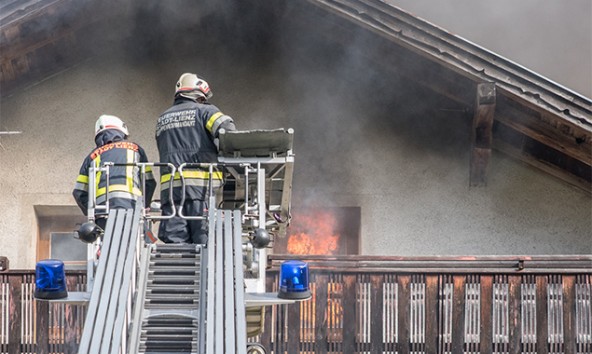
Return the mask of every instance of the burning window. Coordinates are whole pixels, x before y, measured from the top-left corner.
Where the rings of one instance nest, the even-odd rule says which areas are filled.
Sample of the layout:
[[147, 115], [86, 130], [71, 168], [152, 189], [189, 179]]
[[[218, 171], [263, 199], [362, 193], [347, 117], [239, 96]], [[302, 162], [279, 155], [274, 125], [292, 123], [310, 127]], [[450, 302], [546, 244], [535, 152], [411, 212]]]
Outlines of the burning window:
[[304, 255], [338, 255], [359, 254], [360, 214], [360, 207], [333, 207], [331, 208], [318, 208], [296, 209], [292, 210], [292, 218], [286, 238], [276, 240], [273, 253], [282, 253]]

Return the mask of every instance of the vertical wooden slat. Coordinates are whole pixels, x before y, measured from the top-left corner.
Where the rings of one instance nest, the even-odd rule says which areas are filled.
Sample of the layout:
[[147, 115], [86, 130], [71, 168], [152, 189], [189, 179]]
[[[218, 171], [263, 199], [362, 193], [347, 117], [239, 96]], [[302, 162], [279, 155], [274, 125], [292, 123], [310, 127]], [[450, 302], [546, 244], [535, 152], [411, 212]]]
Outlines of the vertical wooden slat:
[[78, 309], [77, 305], [66, 305], [64, 308], [64, 319], [65, 321], [64, 326], [64, 354], [76, 354], [78, 350], [78, 345], [76, 341], [76, 321]]
[[452, 342], [452, 353], [460, 353], [464, 352], [464, 325], [465, 303], [465, 291], [466, 277], [463, 275], [455, 275], [453, 278], [454, 289], [453, 298], [453, 315]]
[[572, 275], [565, 275], [563, 278], [563, 311], [564, 347], [565, 353], [575, 353], [575, 314], [575, 277]]
[[[65, 305], [64, 310], [64, 354], [76, 354], [78, 350], [78, 345], [76, 341], [76, 322], [78, 309], [78, 305]], [[66, 277], [68, 291], [77, 291], [76, 287], [78, 280], [74, 277]]]
[[300, 332], [301, 323], [300, 316], [300, 310], [301, 306], [300, 302], [296, 302], [296, 303], [288, 305], [288, 316], [287, 323], [288, 327], [287, 346], [287, 353], [298, 353], [300, 350], [300, 343], [301, 339]]
[[37, 354], [45, 354], [49, 353], [49, 311], [50, 305], [48, 301], [35, 300], [36, 308], [36, 328]]
[[370, 323], [371, 353], [376, 354], [381, 354], [383, 351], [383, 324], [384, 320], [383, 307], [383, 296], [384, 292], [383, 288], [384, 280], [384, 275], [374, 274], [370, 276], [371, 290], [371, 316]]
[[354, 353], [356, 348], [356, 338], [358, 331], [358, 323], [356, 320], [356, 308], [357, 310], [356, 301], [357, 296], [356, 289], [356, 275], [348, 274], [343, 276], [343, 332], [342, 336], [343, 346], [343, 353]]
[[548, 280], [546, 275], [539, 275], [536, 279], [536, 327], [537, 333], [536, 352], [539, 354], [548, 354], [548, 314], [547, 309], [548, 305], [547, 302]]
[[481, 290], [480, 297], [480, 314], [481, 318], [480, 329], [480, 354], [492, 354], [492, 319], [493, 277], [490, 275], [485, 275], [480, 277]]
[[9, 326], [8, 349], [8, 353], [20, 353], [21, 351], [20, 347], [21, 343], [21, 325], [22, 311], [21, 307], [22, 297], [22, 291], [21, 287], [22, 283], [22, 276], [9, 277]]
[[521, 308], [520, 297], [521, 291], [521, 276], [508, 276], [509, 288], [509, 307], [508, 311], [509, 317], [509, 354], [517, 354], [521, 353]]
[[398, 277], [398, 335], [398, 353], [403, 354], [409, 354], [410, 350], [410, 332], [409, 328], [410, 324], [410, 275], [402, 275]]
[[438, 320], [437, 316], [438, 312], [438, 275], [426, 275], [426, 313], [425, 324], [426, 328], [425, 332], [426, 336], [426, 341], [425, 346], [427, 354], [436, 353], [438, 338]]
[[315, 325], [315, 353], [322, 354], [327, 354], [327, 321], [328, 283], [328, 276], [324, 274], [319, 274], [316, 278], [316, 302]]

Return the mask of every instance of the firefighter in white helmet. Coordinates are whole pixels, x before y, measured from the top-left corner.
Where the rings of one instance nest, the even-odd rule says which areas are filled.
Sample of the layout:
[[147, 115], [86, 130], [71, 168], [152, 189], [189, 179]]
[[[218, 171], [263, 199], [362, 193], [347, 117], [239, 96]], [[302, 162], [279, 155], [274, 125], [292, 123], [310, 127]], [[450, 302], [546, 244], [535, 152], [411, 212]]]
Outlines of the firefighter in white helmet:
[[[192, 73], [183, 73], [176, 84], [174, 100], [174, 104], [160, 115], [156, 128], [156, 139], [161, 163], [171, 163], [177, 167], [184, 163], [217, 163], [217, 149], [215, 141], [221, 128], [228, 131], [236, 130], [233, 120], [230, 116], [224, 114], [215, 106], [207, 102], [213, 96], [209, 86], [205, 80]], [[222, 172], [214, 170], [212, 177], [213, 185], [208, 187], [209, 173], [207, 169], [183, 169], [183, 175], [186, 186], [183, 214], [190, 216], [204, 215], [207, 205], [207, 191], [209, 187], [216, 189], [222, 185]], [[187, 220], [176, 216], [160, 222], [159, 231], [159, 239], [166, 243], [207, 243], [207, 223], [201, 220]], [[163, 215], [172, 215], [172, 207], [169, 202], [171, 179], [173, 188], [173, 197], [175, 204], [179, 205], [182, 198], [180, 175], [172, 176], [170, 171], [164, 170], [161, 179], [161, 207]]]
[[[122, 163], [129, 163], [148, 162], [147, 156], [143, 148], [137, 144], [127, 140], [129, 133], [127, 126], [120, 118], [112, 115], [101, 115], [95, 123], [95, 139], [96, 147], [85, 159], [82, 165], [73, 191], [73, 195], [82, 212], [87, 215], [87, 206], [89, 194], [89, 173], [91, 166], [100, 166], [103, 162]], [[142, 191], [140, 171], [139, 167], [114, 166], [109, 169], [109, 208], [134, 208], [136, 199], [143, 195], [148, 206], [155, 190], [156, 183], [150, 167], [146, 166], [145, 187], [146, 191]], [[101, 205], [106, 202], [107, 194], [106, 185], [107, 187], [106, 173], [96, 173], [97, 182], [96, 197], [97, 204]], [[104, 230], [106, 223], [106, 214], [95, 213], [95, 223]]]

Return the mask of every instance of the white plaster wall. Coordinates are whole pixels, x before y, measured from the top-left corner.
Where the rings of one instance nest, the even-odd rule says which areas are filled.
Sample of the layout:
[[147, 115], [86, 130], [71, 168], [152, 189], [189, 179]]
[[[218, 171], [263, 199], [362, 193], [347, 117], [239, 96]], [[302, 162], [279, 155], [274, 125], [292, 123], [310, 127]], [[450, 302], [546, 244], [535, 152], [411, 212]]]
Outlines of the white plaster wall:
[[[295, 127], [296, 164], [293, 189], [293, 206], [360, 206], [362, 213], [362, 253], [376, 255], [494, 255], [517, 254], [592, 254], [592, 200], [590, 195], [526, 165], [494, 152], [487, 187], [468, 189], [469, 157], [469, 125], [463, 117], [436, 114], [419, 100], [396, 96], [397, 82], [391, 82], [363, 95], [352, 93], [351, 84], [327, 63], [309, 64], [304, 71], [294, 72], [293, 68], [268, 59], [257, 63], [252, 57], [246, 58], [238, 53], [234, 56], [198, 55], [155, 61], [101, 55], [2, 100], [0, 109], [2, 130], [21, 130], [23, 134], [0, 137], [0, 254], [9, 256], [12, 269], [34, 267], [37, 235], [34, 205], [75, 205], [70, 194], [81, 162], [94, 146], [93, 137], [94, 122], [101, 113], [117, 114], [128, 123], [133, 140], [144, 146], [151, 160], [158, 160], [153, 136], [156, 116], [171, 103], [174, 84], [181, 72], [196, 71], [208, 79], [214, 92], [213, 103], [235, 119], [240, 129]], [[395, 116], [393, 106], [407, 106], [409, 116]], [[369, 69], [367, 87], [380, 77]]]

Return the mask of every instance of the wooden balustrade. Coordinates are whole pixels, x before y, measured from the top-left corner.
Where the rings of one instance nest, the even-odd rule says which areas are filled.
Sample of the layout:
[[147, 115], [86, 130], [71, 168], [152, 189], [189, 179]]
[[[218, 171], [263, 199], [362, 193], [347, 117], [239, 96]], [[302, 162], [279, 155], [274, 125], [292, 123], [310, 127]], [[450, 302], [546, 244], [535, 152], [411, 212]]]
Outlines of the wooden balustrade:
[[[266, 307], [264, 332], [256, 339], [273, 353], [528, 353], [592, 353], [592, 256], [508, 257], [431, 257], [303, 256], [299, 258], [310, 264], [310, 285], [313, 295], [311, 300], [292, 305]], [[9, 271], [0, 273], [0, 353], [77, 353], [85, 316], [84, 306], [34, 301], [34, 271]], [[268, 291], [277, 291], [279, 263], [295, 256], [271, 255], [269, 259]], [[68, 291], [83, 291], [86, 281], [84, 272], [67, 272]]]

